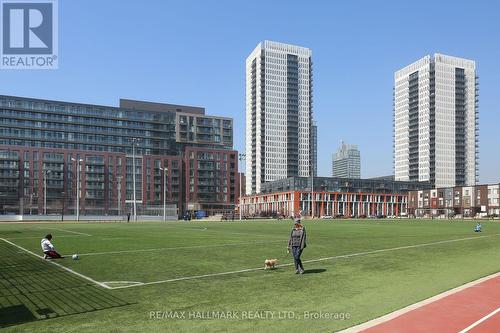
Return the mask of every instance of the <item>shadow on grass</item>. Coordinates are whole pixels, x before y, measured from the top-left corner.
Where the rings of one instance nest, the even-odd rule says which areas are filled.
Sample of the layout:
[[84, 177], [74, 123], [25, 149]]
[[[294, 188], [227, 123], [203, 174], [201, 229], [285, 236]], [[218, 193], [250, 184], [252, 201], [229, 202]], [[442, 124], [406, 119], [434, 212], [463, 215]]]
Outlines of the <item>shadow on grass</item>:
[[5, 242], [0, 240], [0, 294], [0, 328], [32, 321], [95, 311], [123, 306], [131, 304], [115, 296], [109, 291], [95, 285], [58, 267], [24, 252]]
[[308, 269], [304, 270], [304, 274], [313, 274], [322, 273], [326, 271], [327, 270], [322, 268], [320, 269]]

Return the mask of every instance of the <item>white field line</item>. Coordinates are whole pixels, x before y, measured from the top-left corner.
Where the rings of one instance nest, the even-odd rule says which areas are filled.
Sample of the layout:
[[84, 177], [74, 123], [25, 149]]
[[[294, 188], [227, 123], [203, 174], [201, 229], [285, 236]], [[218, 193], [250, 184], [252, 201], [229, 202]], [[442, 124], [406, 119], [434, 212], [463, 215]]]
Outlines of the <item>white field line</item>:
[[[499, 234], [485, 236], [471, 237], [434, 242], [410, 245], [376, 250], [336, 256], [315, 259], [303, 261], [303, 263], [308, 263], [324, 261], [335, 259], [349, 258], [359, 256], [406, 249], [423, 247], [462, 241], [479, 239], [498, 236]], [[179, 281], [198, 279], [202, 278], [234, 274], [264, 270], [263, 266], [258, 268], [252, 268], [226, 272], [215, 273], [175, 278], [149, 282], [145, 282], [141, 284], [115, 287], [111, 287], [111, 289], [121, 289], [149, 285], [160, 284]], [[276, 267], [285, 267], [294, 265], [292, 262], [287, 264], [276, 265]]]
[[92, 235], [85, 233], [73, 231], [65, 229], [56, 228], [52, 227], [48, 228], [51, 229], [52, 229], [65, 232], [71, 233], [79, 235], [88, 236], [92, 236]]
[[262, 234], [253, 233], [237, 232], [227, 232], [222, 230], [218, 230], [210, 229], [208, 231], [214, 232], [218, 232], [225, 235], [226, 234], [240, 235], [253, 236], [257, 236], [262, 237]]
[[[203, 231], [214, 232], [224, 234], [229, 234], [251, 236], [257, 236], [262, 237], [262, 234], [251, 233], [245, 232], [230, 232], [226, 231], [223, 229], [216, 229], [205, 227], [193, 228], [195, 227], [186, 228], [182, 225], [183, 226], [174, 225], [170, 225], [165, 227], [171, 229], [185, 231], [183, 230]], [[212, 222], [215, 223], [219, 223], [217, 222]]]
[[489, 314], [480, 319], [458, 333], [465, 333], [469, 331], [473, 328], [475, 327], [486, 320], [495, 315], [495, 314], [500, 312], [500, 307], [498, 308]]
[[102, 283], [107, 285], [120, 284], [134, 285], [135, 286], [144, 284], [142, 282], [134, 281], [105, 281], [107, 282], [102, 282]]
[[95, 236], [93, 237], [97, 237], [99, 241], [108, 240], [129, 239], [129, 240], [133, 238], [129, 236], [130, 237], [105, 237]]
[[272, 241], [261, 241], [255, 242], [235, 243], [225, 244], [203, 245], [190, 246], [178, 247], [169, 247], [157, 248], [145, 249], [129, 250], [125, 250], [102, 252], [84, 253], [78, 254], [81, 256], [94, 256], [99, 255], [120, 254], [124, 254], [146, 252], [150, 252], [166, 250], [177, 250], [188, 249], [203, 248], [226, 247], [245, 245], [259, 244], [263, 244], [281, 242], [286, 243], [286, 240], [276, 240]]
[[[226, 229], [215, 229], [201, 226], [197, 228], [191, 227], [187, 227], [183, 224], [177, 224], [173, 225], [166, 225], [165, 227], [178, 230], [186, 230], [203, 231], [216, 232], [226, 234], [244, 235], [249, 236], [249, 235], [262, 236], [262, 234], [249, 233], [243, 232], [228, 232], [224, 230]], [[204, 223], [217, 224], [238, 223], [236, 221], [232, 222], [228, 222], [210, 221], [211, 222], [203, 221], [196, 221], [194, 222], [189, 222], [192, 223], [196, 224], [198, 223], [200, 224]]]
[[[6, 237], [5, 239], [11, 240], [28, 239], [40, 239], [40, 240], [44, 237], [42, 236], [26, 236], [24, 237]], [[57, 238], [76, 237], [82, 237], [82, 235], [59, 235], [61, 236], [57, 236]]]
[[186, 229], [184, 225], [180, 226], [174, 225], [167, 225], [162, 227], [173, 229], [182, 230], [188, 230], [201, 231], [205, 231], [209, 228], [205, 227], [187, 227]]
[[[433, 245], [449, 243], [470, 240], [499, 236], [500, 234], [496, 234], [492, 235], [474, 237], [471, 237], [441, 241], [426, 243], [390, 248], [376, 250], [356, 253], [336, 256], [309, 260], [303, 262], [309, 263], [314, 262], [324, 261], [333, 259], [346, 258], [370, 254], [374, 254], [383, 252], [394, 251], [405, 249], [424, 247]], [[283, 266], [287, 265], [288, 266], [292, 265], [292, 263], [288, 264], [280, 265], [277, 266]]]
[[161, 284], [171, 282], [187, 280], [197, 279], [201, 278], [219, 276], [249, 272], [265, 269], [262, 267], [260, 268], [254, 268], [246, 269], [235, 271], [224, 272], [208, 274], [193, 276], [183, 277], [157, 281], [150, 282], [146, 282], [141, 284], [124, 286], [115, 287], [111, 287], [111, 289], [121, 289], [148, 285]]
[[[59, 235], [55, 238], [68, 237], [78, 237], [85, 236], [89, 237], [92, 236], [92, 235], [85, 233], [68, 230], [65, 229], [55, 228], [52, 227], [48, 229], [51, 229], [66, 232], [74, 234], [72, 235]], [[43, 235], [39, 235], [41, 236], [35, 236], [15, 237], [7, 237], [6, 239], [16, 240], [17, 239], [42, 239], [43, 237]]]
[[57, 266], [62, 269], [77, 276], [93, 283], [107, 289], [111, 289], [110, 287], [87, 276], [77, 272], [58, 263], [54, 261], [50, 260], [44, 260], [42, 256], [38, 255], [33, 252], [3, 238], [0, 238], [2, 240], [7, 243], [20, 249], [32, 255], [50, 263]]

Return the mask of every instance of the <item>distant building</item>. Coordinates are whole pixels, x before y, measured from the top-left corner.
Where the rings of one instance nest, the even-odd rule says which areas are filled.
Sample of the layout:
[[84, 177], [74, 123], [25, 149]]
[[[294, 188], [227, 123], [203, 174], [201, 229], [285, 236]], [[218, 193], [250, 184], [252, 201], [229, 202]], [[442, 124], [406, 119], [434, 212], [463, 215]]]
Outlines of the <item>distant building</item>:
[[175, 131], [175, 144], [170, 146], [178, 150], [183, 151], [185, 147], [207, 147], [228, 149], [232, 149], [233, 145], [233, 135], [232, 128], [233, 122], [232, 118], [216, 116], [210, 116], [205, 114], [205, 109], [201, 107], [186, 106], [135, 100], [120, 99], [120, 108], [137, 110], [141, 110], [150, 113], [154, 112], [156, 113], [161, 112], [175, 115], [175, 128], [169, 124], [168, 130]]
[[246, 61], [246, 167], [247, 173], [246, 182], [246, 194], [259, 193], [263, 183], [293, 176], [309, 177], [313, 171], [311, 165], [315, 157], [312, 156], [311, 141], [315, 140], [312, 134], [313, 119], [312, 108], [312, 52], [309, 48], [269, 41], [265, 41], [258, 44], [248, 57]]
[[500, 216], [500, 185], [498, 184], [490, 184], [470, 186], [449, 187], [425, 189], [409, 192], [408, 205], [408, 213], [413, 216], [436, 217], [496, 217]]
[[233, 122], [230, 118], [205, 115], [205, 108], [121, 99], [119, 107], [75, 103], [0, 95], [0, 214], [38, 215], [75, 214], [79, 183], [80, 198], [78, 207], [81, 215], [125, 215], [132, 210], [135, 189], [135, 199], [138, 215], [163, 216], [163, 203], [176, 207], [181, 214], [186, 210], [204, 210], [211, 214], [234, 211], [236, 200], [237, 152], [233, 150]]
[[185, 150], [185, 164], [186, 168], [185, 191], [187, 210], [202, 210], [210, 212], [231, 212], [235, 207], [235, 203], [239, 194], [237, 186], [238, 180], [236, 179], [237, 175], [238, 155], [237, 151], [231, 150], [215, 150], [207, 148], [187, 147]]
[[[313, 179], [314, 187], [314, 192], [333, 192], [356, 193], [369, 193], [398, 194], [407, 193], [410, 191], [426, 189], [430, 189], [432, 185], [428, 182], [420, 182], [396, 181], [384, 178], [376, 179], [355, 179], [332, 177], [316, 177]], [[288, 191], [311, 191], [311, 177], [290, 177], [288, 178], [266, 183], [262, 185], [262, 193], [276, 193]]]
[[335, 154], [333, 154], [332, 161], [332, 177], [348, 178], [352, 178], [357, 179], [361, 178], [360, 153], [357, 145], [343, 143], [342, 141], [341, 145]]
[[395, 179], [394, 175], [388, 175], [386, 176], [381, 176], [368, 178], [368, 179], [373, 180], [383, 180], [394, 181]]
[[417, 181], [429, 181], [437, 187], [476, 185], [478, 178], [478, 80], [474, 61], [435, 53], [434, 57], [429, 55], [395, 72], [394, 82], [394, 171], [396, 180]]
[[408, 207], [408, 191], [414, 191], [430, 189], [431, 185], [427, 182], [415, 182], [397, 181], [386, 179], [354, 179], [323, 177], [314, 177], [314, 196], [311, 196], [311, 177], [290, 177], [290, 178], [264, 183], [260, 194], [249, 195], [242, 198], [242, 210], [244, 215], [265, 215], [270, 216], [278, 214], [286, 216], [290, 216], [301, 211], [303, 215], [319, 217], [326, 216], [360, 217], [365, 216], [395, 215], [397, 216], [406, 214]]

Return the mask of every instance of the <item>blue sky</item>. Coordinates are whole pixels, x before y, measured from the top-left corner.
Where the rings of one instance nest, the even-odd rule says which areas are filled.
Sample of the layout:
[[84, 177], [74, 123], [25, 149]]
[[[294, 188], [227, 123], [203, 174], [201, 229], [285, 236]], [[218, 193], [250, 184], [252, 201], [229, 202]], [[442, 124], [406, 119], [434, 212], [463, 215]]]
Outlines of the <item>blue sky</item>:
[[475, 60], [480, 78], [480, 183], [499, 182], [500, 104], [500, 5], [491, 1], [268, 1], [129, 1], [61, 0], [59, 4], [59, 69], [52, 71], [0, 71], [0, 94], [5, 94], [117, 106], [119, 98], [129, 98], [206, 107], [208, 114], [229, 116], [235, 119], [235, 149], [244, 149], [245, 79], [245, 58], [259, 42], [266, 39], [301, 45], [312, 49], [314, 65], [314, 113], [319, 125], [319, 175], [329, 176], [331, 172], [331, 154], [342, 140], [360, 145], [362, 160], [362, 177], [368, 177], [392, 174], [392, 92], [394, 71], [428, 54], [441, 53]]

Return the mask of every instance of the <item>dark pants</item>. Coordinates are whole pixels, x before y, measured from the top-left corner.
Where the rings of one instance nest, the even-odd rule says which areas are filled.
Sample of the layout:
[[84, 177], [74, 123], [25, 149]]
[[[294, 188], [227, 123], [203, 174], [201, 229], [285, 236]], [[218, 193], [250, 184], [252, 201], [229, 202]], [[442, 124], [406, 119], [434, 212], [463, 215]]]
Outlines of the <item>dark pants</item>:
[[292, 252], [294, 260], [294, 263], [296, 271], [300, 270], [304, 270], [301, 259], [300, 258], [302, 251], [299, 246], [295, 247], [296, 246], [292, 247]]
[[48, 256], [48, 257], [53, 259], [62, 258], [62, 256], [58, 253], [55, 251], [44, 251], [44, 254]]

